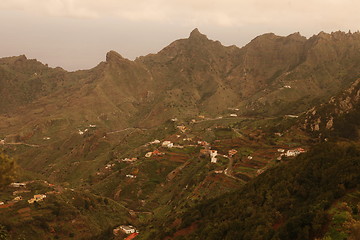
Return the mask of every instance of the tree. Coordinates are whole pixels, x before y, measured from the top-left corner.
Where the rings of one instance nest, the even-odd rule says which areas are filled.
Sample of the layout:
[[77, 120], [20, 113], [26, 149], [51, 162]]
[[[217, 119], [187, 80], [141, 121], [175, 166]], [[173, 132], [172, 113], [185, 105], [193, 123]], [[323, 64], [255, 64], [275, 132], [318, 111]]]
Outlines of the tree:
[[0, 152], [0, 189], [9, 184], [13, 179], [15, 175], [15, 164], [14, 160], [2, 152]]
[[7, 230], [5, 226], [1, 225], [0, 226], [0, 240], [5, 240], [9, 239], [9, 235]]

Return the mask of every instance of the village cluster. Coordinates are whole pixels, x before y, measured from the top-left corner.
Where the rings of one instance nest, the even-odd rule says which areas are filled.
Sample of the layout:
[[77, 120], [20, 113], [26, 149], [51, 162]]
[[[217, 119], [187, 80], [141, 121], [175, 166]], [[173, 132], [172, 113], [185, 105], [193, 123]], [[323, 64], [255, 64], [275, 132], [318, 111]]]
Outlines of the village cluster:
[[[148, 158], [161, 157], [166, 155], [167, 153], [166, 149], [175, 149], [173, 148], [181, 149], [189, 147], [193, 147], [200, 146], [199, 155], [201, 157], [205, 157], [210, 159], [210, 163], [216, 164], [220, 157], [228, 159], [232, 158], [238, 151], [234, 149], [229, 150], [228, 154], [220, 154], [217, 149], [212, 149], [209, 143], [205, 141], [195, 137], [190, 137], [185, 133], [190, 130], [186, 125], [181, 124], [176, 126], [179, 132], [177, 135], [170, 136], [169, 139], [160, 140], [156, 139], [143, 145], [145, 148], [150, 147], [155, 145], [155, 149], [151, 151], [146, 152], [142, 157]], [[302, 148], [289, 149], [287, 150], [281, 148], [277, 150], [280, 154], [278, 157], [274, 156], [274, 158], [279, 161], [283, 159], [283, 157], [295, 157], [301, 153], [306, 151]], [[141, 156], [139, 157], [128, 157], [121, 159], [115, 161], [119, 163], [124, 162], [132, 164], [142, 158]], [[214, 172], [218, 174], [224, 173], [226, 176], [233, 177], [232, 171], [227, 168], [224, 170], [216, 169]], [[210, 120], [202, 115], [198, 116], [199, 121], [193, 119], [190, 124], [201, 121]], [[111, 170], [115, 165], [115, 163], [108, 163], [104, 168], [104, 170]], [[133, 173], [125, 174], [125, 178], [136, 179], [137, 175]], [[259, 169], [256, 170], [257, 175], [258, 175], [265, 171], [267, 167]], [[246, 158], [247, 160], [251, 161], [253, 160], [253, 156], [249, 154]], [[106, 174], [103, 170], [96, 173], [98, 176]], [[176, 117], [170, 120], [175, 123], [179, 121]], [[231, 117], [235, 117], [237, 116], [234, 112], [229, 115]], [[276, 136], [282, 137], [283, 134], [279, 133], [275, 133]], [[233, 111], [238, 111], [238, 109], [230, 109]], [[168, 140], [173, 139], [174, 141]]]
[[[3, 207], [9, 207], [16, 203], [20, 201], [25, 200], [23, 196], [24, 194], [28, 193], [32, 192], [31, 191], [27, 189], [27, 185], [32, 183], [36, 181], [30, 181], [28, 182], [14, 182], [9, 185], [9, 187], [14, 188], [19, 190], [17, 190], [13, 191], [13, 196], [16, 196], [11, 200], [6, 202], [2, 201], [0, 201], [0, 205]], [[27, 201], [30, 205], [36, 202], [40, 202], [42, 201], [49, 195], [59, 193], [55, 191], [50, 191], [43, 194], [34, 194], [33, 197], [28, 199]], [[54, 187], [54, 185], [47, 182], [45, 181], [41, 181], [45, 184], [50, 187]]]
[[[229, 159], [229, 163], [228, 167], [222, 170], [218, 169], [212, 171], [216, 174], [223, 174], [234, 179], [238, 179], [232, 172], [232, 164], [234, 157], [239, 151], [235, 149], [231, 149], [225, 154], [220, 154], [221, 148], [212, 149], [212, 146], [207, 142], [196, 137], [190, 137], [185, 133], [189, 130], [187, 126], [183, 125], [177, 125], [178, 134], [163, 140], [156, 139], [143, 145], [148, 150], [144, 155], [135, 157], [126, 157], [121, 159], [117, 159], [113, 162], [107, 163], [102, 170], [95, 174], [99, 176], [111, 171], [116, 165], [116, 163], [125, 163], [132, 164], [136, 162], [140, 159], [146, 159], [164, 156], [168, 153], [170, 149], [181, 149], [189, 147], [200, 147], [199, 152], [199, 156], [210, 160], [210, 163], [215, 164], [222, 159]], [[21, 194], [30, 192], [27, 188], [27, 183], [15, 183], [10, 184], [11, 187], [19, 189], [13, 192], [14, 198], [6, 203], [1, 201], [0, 200], [0, 205], [8, 205], [10, 206], [16, 202], [24, 200], [23, 196]], [[286, 157], [292, 158], [306, 151], [302, 148], [286, 149], [286, 147], [283, 148], [273, 149], [274, 159], [277, 155], [279, 157], [275, 158], [279, 161]], [[140, 233], [133, 225], [121, 225], [113, 229], [114, 236], [122, 236], [122, 234], [128, 234], [126, 240], [134, 239]], [[45, 200], [49, 194], [57, 193], [54, 191], [43, 194], [36, 194], [27, 200], [28, 204], [33, 204], [36, 202], [40, 202]], [[96, 125], [92, 124], [83, 130], [78, 129], [78, 134], [83, 135], [92, 128], [96, 128]], [[137, 179], [137, 172], [132, 172], [124, 175], [126, 178], [133, 179]], [[255, 155], [250, 154], [243, 156], [245, 160], [251, 161], [258, 156]], [[203, 116], [199, 116], [199, 120], [192, 119], [190, 123], [191, 124], [202, 121], [209, 120]], [[262, 174], [267, 168], [267, 166], [259, 169], [255, 169], [257, 175]], [[238, 114], [232, 113], [227, 116], [233, 117], [237, 117]], [[280, 133], [275, 133], [276, 136], [282, 137], [284, 135]], [[5, 144], [5, 140], [0, 140], [0, 144]], [[288, 115], [289, 119], [298, 116]], [[43, 140], [50, 140], [50, 137], [44, 137]], [[177, 122], [178, 118], [173, 118], [172, 121]], [[215, 119], [220, 119], [224, 117], [219, 117]], [[220, 140], [216, 140], [215, 142], [220, 142]], [[149, 148], [154, 150], [150, 151], [149, 152]], [[235, 111], [239, 109], [231, 109]]]

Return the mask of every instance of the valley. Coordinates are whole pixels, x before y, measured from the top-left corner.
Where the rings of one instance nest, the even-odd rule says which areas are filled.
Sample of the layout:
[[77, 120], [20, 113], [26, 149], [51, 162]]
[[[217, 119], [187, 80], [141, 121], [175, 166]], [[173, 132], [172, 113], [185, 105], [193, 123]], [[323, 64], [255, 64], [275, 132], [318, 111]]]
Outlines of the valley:
[[[297, 33], [284, 37], [268, 34], [261, 35], [242, 48], [234, 46], [226, 47], [194, 29], [188, 38], [175, 41], [158, 53], [140, 57], [131, 62], [112, 50], [106, 54], [106, 61], [89, 70], [67, 72], [60, 68], [50, 68], [36, 60], [30, 60], [23, 56], [0, 59], [0, 150], [6, 155], [16, 160], [17, 172], [0, 190], [0, 233], [14, 239], [175, 239], [344, 239], [357, 239], [359, 218], [359, 165], [360, 33], [320, 33], [308, 39]], [[18, 192], [11, 183], [26, 183], [26, 187]], [[335, 221], [331, 216], [341, 219]]]

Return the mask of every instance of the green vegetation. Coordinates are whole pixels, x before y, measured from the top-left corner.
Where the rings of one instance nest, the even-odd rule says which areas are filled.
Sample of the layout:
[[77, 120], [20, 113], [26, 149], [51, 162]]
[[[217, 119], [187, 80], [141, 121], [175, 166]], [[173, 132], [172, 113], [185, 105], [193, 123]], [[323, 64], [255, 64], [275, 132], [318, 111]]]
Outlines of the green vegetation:
[[[143, 233], [137, 238], [156, 239], [171, 236], [188, 227], [186, 234], [178, 234], [177, 239], [304, 239], [321, 238], [344, 239], [359, 235], [358, 217], [359, 151], [358, 142], [325, 143], [296, 158], [281, 157], [279, 153], [297, 147], [307, 149], [313, 144], [327, 138], [337, 141], [347, 139], [359, 141], [359, 120], [358, 87], [350, 84], [360, 73], [360, 35], [343, 33], [321, 34], [307, 39], [297, 34], [283, 37], [267, 34], [258, 37], [242, 48], [222, 46], [219, 42], [210, 40], [196, 29], [189, 38], [176, 41], [161, 51], [132, 61], [123, 58], [114, 51], [108, 53], [105, 61], [93, 69], [69, 73], [59, 68], [53, 69], [35, 60], [29, 60], [24, 56], [0, 59], [0, 141], [7, 153], [18, 160], [20, 176], [15, 181], [43, 179], [55, 184], [57, 189], [40, 181], [32, 182], [21, 195], [25, 199], [15, 203], [13, 190], [5, 187], [14, 177], [14, 161], [3, 153], [0, 157], [0, 200], [6, 203], [0, 214], [0, 238], [69, 239], [108, 239], [112, 237], [111, 229], [116, 225], [130, 223], [138, 226]], [[219, 155], [216, 162], [211, 164], [209, 154], [197, 141], [206, 141]], [[38, 193], [52, 192], [46, 200], [29, 205], [26, 200]], [[178, 148], [171, 149], [148, 143], [155, 140], [171, 140]], [[341, 101], [336, 99], [301, 116], [296, 116], [340, 93]], [[299, 127], [307, 124], [317, 130], [311, 137]], [[146, 153], [156, 149], [163, 153], [157, 156], [145, 157]], [[232, 157], [227, 156], [232, 149], [238, 152]], [[333, 127], [328, 120], [334, 116]], [[348, 208], [336, 202], [346, 203]], [[136, 160], [124, 161], [125, 157]]]
[[[27, 237], [25, 239], [35, 240], [40, 239], [90, 239], [97, 236], [107, 234], [109, 229], [113, 229], [116, 226], [128, 222], [128, 214], [126, 208], [110, 199], [93, 195], [87, 192], [83, 193], [67, 190], [63, 192], [47, 194], [47, 197], [42, 201], [29, 204], [26, 200], [33, 196], [30, 194], [24, 195], [24, 199], [7, 208], [1, 209], [0, 220], [0, 235], [9, 236], [9, 239], [21, 239], [22, 235]], [[44, 189], [39, 187], [39, 184], [30, 184], [32, 195]]]
[[15, 175], [15, 163], [13, 159], [8, 156], [3, 152], [0, 152], [0, 189], [9, 184], [14, 179]]
[[[349, 191], [359, 187], [360, 179], [359, 173], [360, 169], [360, 147], [352, 143], [326, 143], [315, 147], [309, 152], [286, 164], [282, 164], [267, 171], [255, 179], [251, 181], [238, 191], [224, 195], [214, 200], [205, 201], [199, 205], [188, 210], [182, 217], [183, 221], [179, 229], [185, 228], [193, 223], [197, 223], [198, 227], [195, 233], [189, 235], [183, 239], [309, 239], [322, 236], [324, 228], [329, 222], [331, 213], [328, 211], [331, 205], [338, 199], [342, 197]], [[335, 221], [344, 222], [344, 214], [335, 215]], [[156, 236], [160, 238], [170, 233], [160, 233]]]

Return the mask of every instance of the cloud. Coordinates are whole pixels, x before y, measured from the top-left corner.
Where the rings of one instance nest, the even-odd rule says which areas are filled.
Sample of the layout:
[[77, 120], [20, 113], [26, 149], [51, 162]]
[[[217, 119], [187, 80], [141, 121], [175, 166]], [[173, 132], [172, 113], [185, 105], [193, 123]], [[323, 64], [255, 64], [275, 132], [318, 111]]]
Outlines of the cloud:
[[11, 0], [1, 0], [0, 9], [7, 9], [20, 10], [33, 13], [54, 16], [81, 18], [101, 18], [112, 17], [130, 21], [149, 21], [158, 22], [162, 21], [177, 22], [181, 22], [188, 25], [196, 23], [203, 24], [215, 24], [219, 26], [241, 26], [247, 24], [257, 24], [273, 22], [276, 24], [299, 23], [328, 23], [340, 22], [344, 25], [348, 25], [359, 19], [358, 15], [355, 10], [360, 8], [360, 2], [353, 0], [307, 0], [302, 1], [290, 0], [245, 0], [241, 1], [235, 0], [162, 0], [139, 0], [135, 1], [123, 0]]

